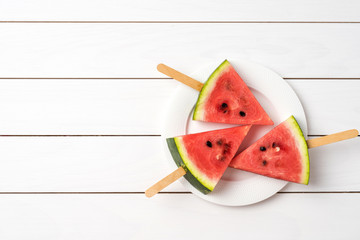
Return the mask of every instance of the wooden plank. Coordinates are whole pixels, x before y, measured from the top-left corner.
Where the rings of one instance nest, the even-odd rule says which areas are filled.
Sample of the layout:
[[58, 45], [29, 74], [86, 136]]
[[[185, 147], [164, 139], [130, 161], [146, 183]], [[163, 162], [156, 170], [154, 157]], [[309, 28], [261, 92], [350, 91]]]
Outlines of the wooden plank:
[[[171, 164], [172, 159], [166, 158], [164, 152], [166, 148], [160, 137], [0, 137], [0, 192], [143, 192], [153, 184], [177, 168]], [[360, 191], [360, 176], [358, 172], [360, 165], [358, 160], [360, 141], [360, 137], [332, 145], [316, 148], [310, 150], [311, 167], [310, 174], [310, 184], [306, 186], [291, 183], [284, 191], [290, 192], [299, 191], [303, 192], [336, 191]], [[178, 182], [176, 182], [163, 191], [188, 191]]]
[[230, 60], [240, 58], [253, 60], [271, 68], [286, 78], [360, 78], [359, 60], [360, 44], [360, 24], [293, 24], [289, 23], [281, 24], [271, 23], [265, 24], [253, 23], [235, 24], [231, 23], [203, 24], [199, 23], [195, 24], [164, 24], [146, 23], [141, 24], [121, 23], [117, 24], [111, 23], [86, 23], [82, 24], [76, 23], [26, 23], [20, 24], [2, 23], [0, 27], [0, 78], [120, 78], [165, 77], [156, 70], [157, 63], [162, 62], [180, 71], [190, 75], [199, 68], [215, 61], [221, 62], [225, 58]]
[[[0, 80], [0, 135], [100, 135], [113, 134], [117, 135], [132, 134], [161, 134], [163, 118], [166, 114], [167, 104], [171, 99], [179, 83], [173, 80], [158, 79], [134, 80], [127, 79], [117, 80], [40, 80], [36, 79], [26, 80]], [[359, 80], [292, 80], [288, 81], [298, 95], [304, 107], [308, 122], [309, 134], [314, 135], [328, 134], [354, 128], [360, 129], [360, 111]]]
[[239, 2], [234, 0], [223, 2], [219, 0], [211, 1], [200, 0], [195, 3], [189, 0], [175, 1], [168, 2], [159, 0], [145, 1], [136, 0], [130, 1], [95, 0], [91, 1], [80, 0], [74, 1], [66, 0], [49, 2], [45, 0], [25, 1], [20, 1], [2, 0], [0, 7], [0, 21], [360, 21], [358, 11], [359, 7], [359, 2], [355, 0], [339, 1], [323, 0], [319, 1], [303, 0], [292, 1], [280, 0], [275, 0], [270, 2], [265, 0], [247, 0]]
[[[154, 183], [171, 171], [171, 165], [164, 159], [163, 146], [159, 137], [0, 137], [0, 156], [2, 156], [0, 164], [0, 192], [79, 192], [143, 192]], [[183, 191], [184, 189], [178, 181], [167, 190], [176, 190]]]
[[141, 195], [2, 195], [0, 199], [0, 239], [35, 239], [42, 240], [58, 238], [63, 239], [160, 239], [211, 239], [232, 238], [236, 236], [246, 239], [275, 239], [279, 240], [298, 239], [356, 239], [360, 237], [357, 218], [360, 213], [360, 194], [280, 194], [262, 203], [244, 207], [223, 207], [205, 202], [192, 195], [179, 195], [160, 195], [150, 200]]
[[0, 80], [0, 107], [2, 111], [1, 126], [1, 134], [5, 135], [10, 134], [90, 134], [159, 134], [163, 102], [169, 99], [171, 93], [176, 87], [173, 81], [163, 80], [51, 80]]

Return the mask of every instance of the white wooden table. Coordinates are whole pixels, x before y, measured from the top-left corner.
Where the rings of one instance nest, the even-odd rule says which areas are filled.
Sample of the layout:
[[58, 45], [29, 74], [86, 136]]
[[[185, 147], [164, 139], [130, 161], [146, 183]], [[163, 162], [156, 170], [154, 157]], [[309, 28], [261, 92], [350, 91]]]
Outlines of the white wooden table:
[[144, 190], [170, 170], [164, 162], [160, 134], [163, 105], [172, 95], [178, 83], [156, 71], [156, 64], [163, 62], [185, 73], [192, 73], [200, 64], [241, 57], [263, 64], [283, 76], [296, 92], [304, 106], [308, 120], [309, 138], [353, 128], [360, 129], [360, 2], [356, 0], [332, 1], [328, 0], [314, 1], [259, 0], [229, 1], [171, 1], [153, 0], [149, 1], [79, 0], [48, 1], [0, 0], [0, 239], [8, 240], [19, 239], [223, 239], [359, 239], [360, 195], [360, 138], [311, 150], [311, 180], [308, 186], [291, 184], [270, 199], [248, 207], [223, 207], [206, 202], [191, 194], [179, 183], [173, 184], [163, 193], [151, 199], [144, 197]]

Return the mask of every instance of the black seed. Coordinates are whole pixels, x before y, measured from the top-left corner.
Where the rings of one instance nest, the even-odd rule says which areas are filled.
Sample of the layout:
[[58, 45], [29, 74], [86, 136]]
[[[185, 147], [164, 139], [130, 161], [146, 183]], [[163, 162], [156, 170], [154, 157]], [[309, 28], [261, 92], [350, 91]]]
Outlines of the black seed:
[[223, 141], [222, 140], [218, 140], [217, 143], [217, 144], [221, 146], [223, 143]]
[[227, 150], [231, 147], [230, 144], [226, 143], [225, 142], [224, 149]]
[[228, 105], [226, 103], [222, 103], [219, 108], [220, 111], [223, 111], [223, 113], [227, 113], [228, 111]]
[[208, 142], [207, 140], [206, 145], [211, 148], [212, 146], [212, 144], [209, 140]]
[[264, 159], [262, 163], [264, 167], [265, 166], [267, 165], [267, 161], [265, 160]]
[[261, 146], [260, 149], [260, 151], [266, 151], [266, 148], [263, 146]]
[[223, 149], [223, 154], [227, 154], [229, 152], [226, 148], [224, 151]]
[[278, 146], [278, 144], [274, 142], [272, 144], [272, 148], [274, 148]]
[[245, 117], [246, 115], [246, 113], [242, 111], [239, 112], [239, 113], [241, 117]]

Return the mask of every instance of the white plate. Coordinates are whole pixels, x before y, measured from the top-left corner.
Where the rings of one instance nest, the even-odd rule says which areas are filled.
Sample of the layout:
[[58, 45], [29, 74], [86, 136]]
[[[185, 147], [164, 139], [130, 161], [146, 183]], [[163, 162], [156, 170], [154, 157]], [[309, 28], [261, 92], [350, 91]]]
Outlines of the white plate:
[[[239, 149], [244, 149], [278, 124], [285, 120], [291, 115], [295, 117], [303, 131], [305, 137], [307, 134], [307, 125], [304, 110], [300, 101], [290, 86], [277, 74], [271, 70], [255, 63], [244, 60], [229, 59], [231, 63], [236, 70], [249, 87], [252, 92], [273, 121], [275, 126], [253, 126]], [[256, 203], [268, 198], [276, 193], [285, 186], [287, 182], [235, 169], [228, 168], [222, 178], [213, 191], [207, 195], [202, 194], [197, 190], [183, 178], [180, 179], [181, 183], [191, 192], [203, 199], [217, 204], [229, 206], [242, 206]], [[231, 127], [236, 125], [212, 123], [208, 123], [192, 120], [192, 114], [199, 92], [179, 83], [177, 91], [169, 103], [168, 111], [166, 113], [162, 135], [166, 160], [170, 162], [172, 171], [176, 169], [176, 165], [171, 156], [166, 144], [166, 138], [198, 132]], [[205, 82], [212, 72], [221, 62], [210, 64], [191, 76], [200, 81]]]

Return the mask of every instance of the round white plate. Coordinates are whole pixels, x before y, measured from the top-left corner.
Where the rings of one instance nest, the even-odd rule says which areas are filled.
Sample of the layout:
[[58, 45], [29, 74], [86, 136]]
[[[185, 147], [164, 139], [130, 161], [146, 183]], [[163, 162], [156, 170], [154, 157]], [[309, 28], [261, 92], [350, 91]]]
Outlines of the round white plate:
[[[255, 63], [244, 60], [229, 59], [232, 65], [246, 83], [259, 102], [274, 122], [274, 126], [253, 126], [250, 130], [244, 141], [241, 145], [240, 149], [244, 149], [277, 125], [293, 114], [303, 131], [305, 137], [307, 134], [307, 125], [304, 110], [300, 101], [290, 86], [277, 74], [271, 70]], [[268, 198], [276, 193], [288, 183], [285, 181], [274, 179], [236, 169], [228, 168], [222, 178], [216, 186], [213, 192], [206, 195], [202, 194], [183, 178], [180, 179], [181, 183], [191, 192], [203, 199], [217, 204], [229, 206], [242, 206], [256, 203]], [[171, 100], [165, 116], [162, 135], [166, 160], [171, 163], [171, 169], [175, 170], [176, 166], [167, 147], [165, 138], [194, 133], [236, 126], [235, 125], [201, 122], [192, 120], [193, 111], [199, 92], [179, 83], [178, 89]], [[204, 83], [212, 72], [222, 62], [217, 62], [200, 69], [197, 73], [190, 75], [194, 78]]]

